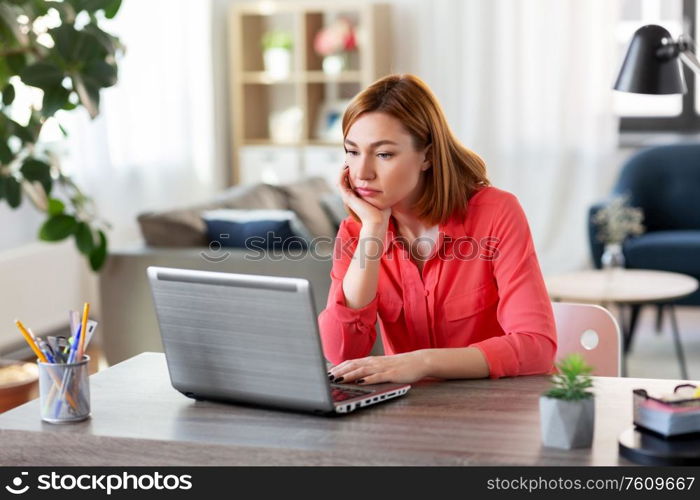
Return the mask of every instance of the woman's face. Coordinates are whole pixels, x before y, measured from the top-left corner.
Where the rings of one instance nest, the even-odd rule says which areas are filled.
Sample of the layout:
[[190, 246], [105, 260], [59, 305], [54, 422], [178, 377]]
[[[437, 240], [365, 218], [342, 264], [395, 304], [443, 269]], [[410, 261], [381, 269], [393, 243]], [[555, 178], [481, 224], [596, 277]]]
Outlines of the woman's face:
[[[403, 127], [399, 120], [385, 113], [379, 112], [363, 113], [353, 124], [345, 138], [346, 163], [349, 167], [349, 176], [351, 184], [357, 194], [372, 205], [380, 209], [392, 207], [403, 201], [412, 201], [421, 187], [421, 173], [429, 168], [430, 164], [426, 157], [426, 150], [418, 151], [414, 150], [412, 137]], [[363, 191], [363, 187], [373, 191]]]

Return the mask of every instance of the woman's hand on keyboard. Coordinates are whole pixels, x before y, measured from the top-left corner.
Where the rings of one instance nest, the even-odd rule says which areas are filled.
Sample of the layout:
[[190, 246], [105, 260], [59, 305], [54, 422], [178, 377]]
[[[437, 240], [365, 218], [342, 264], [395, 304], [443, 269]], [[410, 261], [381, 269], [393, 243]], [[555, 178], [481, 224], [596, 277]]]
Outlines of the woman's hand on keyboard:
[[388, 382], [399, 383], [412, 383], [427, 376], [427, 365], [420, 350], [411, 352], [385, 356], [372, 356], [345, 361], [330, 369], [328, 373], [331, 381], [335, 383], [355, 383], [363, 385]]

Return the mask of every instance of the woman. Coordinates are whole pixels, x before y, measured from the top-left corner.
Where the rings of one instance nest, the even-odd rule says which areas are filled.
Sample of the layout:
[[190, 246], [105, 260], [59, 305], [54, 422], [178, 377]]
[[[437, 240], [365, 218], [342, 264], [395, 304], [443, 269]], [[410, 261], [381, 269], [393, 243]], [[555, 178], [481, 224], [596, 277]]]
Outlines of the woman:
[[[346, 159], [339, 181], [343, 201], [351, 216], [342, 221], [336, 240], [327, 307], [318, 316], [325, 356], [335, 365], [328, 373], [333, 382], [368, 384], [384, 382], [409, 383], [425, 377], [452, 378], [479, 378], [551, 373], [557, 344], [553, 314], [524, 212], [514, 194], [490, 186], [482, 158], [462, 145], [452, 134], [439, 104], [427, 85], [414, 75], [391, 75], [377, 81], [354, 98], [342, 118]], [[379, 317], [385, 356], [368, 356], [376, 337], [375, 322]]]

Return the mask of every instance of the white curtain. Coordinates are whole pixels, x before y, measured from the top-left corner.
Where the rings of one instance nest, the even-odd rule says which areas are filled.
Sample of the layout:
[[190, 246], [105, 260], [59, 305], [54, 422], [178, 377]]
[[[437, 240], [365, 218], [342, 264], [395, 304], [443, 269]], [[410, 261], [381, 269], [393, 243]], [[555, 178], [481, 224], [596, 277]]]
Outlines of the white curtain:
[[618, 119], [613, 115], [612, 87], [620, 61], [616, 59], [615, 31], [619, 8], [617, 0], [500, 0], [394, 0], [394, 22], [395, 72], [415, 72], [430, 85], [442, 103], [453, 130], [462, 141], [486, 160], [493, 185], [517, 194], [528, 217], [544, 274], [582, 268], [589, 265], [586, 219], [588, 206], [606, 193], [615, 177], [618, 133]]
[[[617, 119], [613, 113], [612, 86], [618, 66], [614, 36], [620, 6], [618, 0], [392, 0], [393, 72], [415, 72], [434, 89], [458, 138], [486, 159], [493, 184], [517, 194], [528, 216], [543, 270], [546, 274], [589, 266], [586, 218], [588, 206], [606, 194], [616, 174]], [[120, 65], [120, 85], [105, 92], [101, 117], [91, 124], [84, 114], [71, 113], [71, 166], [88, 193], [97, 195], [102, 212], [116, 224], [113, 241], [128, 241], [139, 236], [133, 217], [143, 209], [180, 205], [202, 199], [225, 185], [226, 106], [223, 39], [219, 36], [230, 0], [124, 0], [121, 12], [108, 28], [121, 37], [129, 50]]]
[[85, 112], [64, 114], [60, 120], [69, 131], [68, 150], [65, 166], [88, 194], [96, 198], [100, 214], [115, 225], [110, 235], [113, 247], [140, 238], [135, 216], [144, 210], [180, 206], [205, 199], [224, 185], [226, 175], [217, 139], [222, 133], [214, 127], [221, 110], [214, 105], [214, 81], [211, 2], [202, 0], [125, 0], [116, 19], [104, 23], [106, 30], [117, 35], [126, 47], [126, 52], [119, 64], [119, 83], [103, 92], [100, 117], [91, 122]]

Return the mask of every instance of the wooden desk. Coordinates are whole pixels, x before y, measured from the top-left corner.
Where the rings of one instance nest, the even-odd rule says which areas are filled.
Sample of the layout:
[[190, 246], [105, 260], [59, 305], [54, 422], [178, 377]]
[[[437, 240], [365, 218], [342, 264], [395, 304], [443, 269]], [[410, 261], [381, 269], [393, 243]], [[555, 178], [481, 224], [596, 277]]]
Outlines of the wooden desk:
[[92, 418], [79, 424], [53, 425], [41, 422], [37, 400], [0, 415], [0, 465], [283, 465], [500, 465], [631, 465], [617, 454], [617, 435], [631, 425], [631, 390], [640, 386], [652, 391], [670, 391], [678, 381], [596, 377], [597, 403], [595, 441], [591, 449], [565, 451], [540, 446], [538, 398], [548, 385], [548, 377], [540, 376], [489, 380], [437, 381], [417, 383], [405, 397], [344, 416], [325, 417], [207, 402], [195, 402], [181, 395], [171, 387], [163, 354], [145, 353], [91, 376]]

